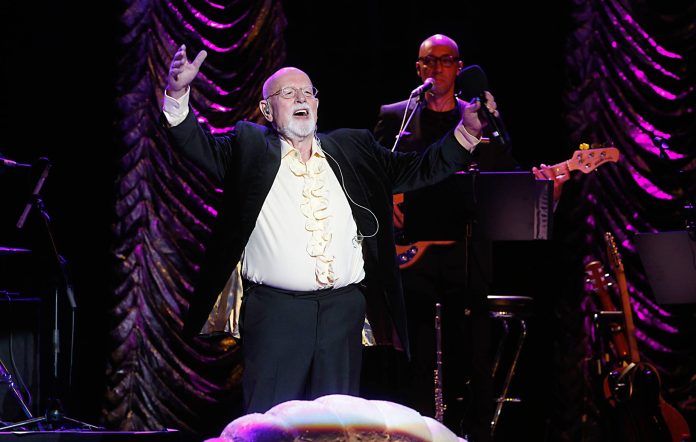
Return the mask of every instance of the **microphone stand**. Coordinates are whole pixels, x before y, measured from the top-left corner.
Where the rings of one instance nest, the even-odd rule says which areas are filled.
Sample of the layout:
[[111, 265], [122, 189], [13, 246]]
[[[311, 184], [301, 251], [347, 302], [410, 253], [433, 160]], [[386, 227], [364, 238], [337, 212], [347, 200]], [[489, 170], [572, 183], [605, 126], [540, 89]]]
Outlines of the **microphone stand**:
[[392, 153], [395, 151], [398, 144], [402, 137], [405, 130], [409, 125], [415, 114], [417, 109], [423, 102], [422, 97], [423, 99], [422, 95], [423, 94], [419, 95], [417, 100], [416, 105], [408, 117], [408, 119], [405, 118], [410, 106], [410, 102], [413, 96], [409, 97], [409, 100], [406, 107], [404, 117], [405, 122], [403, 121], [395, 140], [394, 144], [391, 149]]
[[[696, 200], [690, 189], [690, 182], [687, 170], [683, 168], [676, 171], [676, 185], [681, 188], [685, 198], [684, 204], [681, 208], [683, 212], [684, 227], [687, 232], [690, 239], [696, 242]], [[653, 143], [659, 150], [659, 160], [667, 165], [670, 159], [667, 151], [670, 150], [670, 146], [664, 138], [657, 136], [652, 139]]]
[[[67, 267], [67, 261], [59, 253], [54, 238], [50, 223], [51, 218], [46, 209], [40, 193], [44, 183], [47, 178], [51, 165], [46, 157], [39, 160], [44, 163], [44, 168], [35, 186], [29, 201], [18, 221], [17, 228], [21, 229], [25, 223], [31, 208], [35, 207], [41, 217], [50, 247], [50, 254], [58, 272], [61, 284], [56, 282], [53, 299], [52, 360], [52, 370], [50, 378], [50, 395], [44, 416], [29, 419], [24, 421], [1, 427], [0, 432], [36, 424], [40, 430], [64, 429], [67, 422], [75, 426], [90, 430], [102, 429], [100, 427], [76, 420], [65, 416], [59, 394], [60, 331], [59, 324], [59, 284], [63, 288], [68, 299], [73, 317], [77, 308]], [[45, 428], [42, 424], [46, 424]]]

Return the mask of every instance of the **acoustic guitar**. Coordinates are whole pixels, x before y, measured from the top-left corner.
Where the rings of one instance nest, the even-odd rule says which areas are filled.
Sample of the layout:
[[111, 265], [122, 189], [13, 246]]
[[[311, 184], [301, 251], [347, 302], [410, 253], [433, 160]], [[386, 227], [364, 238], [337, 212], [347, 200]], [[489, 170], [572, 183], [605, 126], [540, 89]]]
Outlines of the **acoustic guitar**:
[[649, 363], [641, 362], [636, 340], [632, 309], [628, 292], [623, 264], [612, 234], [607, 232], [605, 238], [610, 263], [619, 289], [625, 327], [625, 337], [628, 344], [628, 358], [617, 361], [616, 369], [609, 373], [605, 382], [605, 393], [611, 405], [615, 407], [621, 422], [621, 429], [617, 432], [625, 441], [663, 442], [682, 442], [691, 440], [689, 427], [683, 416], [661, 397], [661, 383], [657, 369]]
[[[605, 147], [586, 150], [578, 150], [574, 152], [571, 158], [563, 162], [547, 167], [553, 170], [556, 175], [567, 174], [573, 171], [578, 170], [584, 173], [588, 173], [594, 170], [601, 165], [610, 162], [617, 162], [620, 156], [618, 149], [614, 147]], [[418, 261], [429, 247], [435, 245], [446, 245], [453, 244], [455, 241], [420, 241], [404, 245], [398, 244], [396, 246], [397, 258], [400, 268], [403, 269], [410, 267]], [[393, 196], [393, 202], [397, 206], [403, 202], [403, 194], [397, 194]]]

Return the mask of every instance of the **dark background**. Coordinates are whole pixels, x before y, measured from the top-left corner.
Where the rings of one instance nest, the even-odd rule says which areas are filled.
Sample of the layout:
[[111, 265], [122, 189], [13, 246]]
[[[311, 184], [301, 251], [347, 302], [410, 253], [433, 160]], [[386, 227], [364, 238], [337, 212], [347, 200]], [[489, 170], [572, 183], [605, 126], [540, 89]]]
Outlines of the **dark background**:
[[[118, 4], [79, 4], [63, 1], [37, 3], [12, 0], [0, 4], [2, 90], [0, 100], [0, 154], [29, 164], [46, 155], [54, 164], [42, 192], [58, 249], [70, 262], [78, 305], [76, 349], [72, 389], [65, 394], [69, 415], [90, 422], [98, 422], [105, 388], [105, 367], [109, 349], [109, 316], [113, 267], [111, 227], [114, 221], [114, 182], [121, 150], [115, 131], [115, 84], [122, 6]], [[483, 66], [514, 143], [514, 153], [524, 166], [565, 160], [581, 140], [566, 140], [563, 118], [563, 50], [570, 10], [566, 2], [555, 2], [535, 10], [525, 3], [491, 2], [464, 2], [364, 1], [344, 2], [286, 1], [284, 5], [288, 23], [286, 33], [287, 64], [305, 69], [320, 92], [320, 130], [347, 127], [373, 128], [380, 104], [403, 100], [420, 81], [414, 68], [420, 41], [435, 33], [443, 33], [458, 41], [464, 63]], [[47, 250], [47, 236], [34, 211], [27, 226], [20, 232], [14, 227], [36, 178], [35, 171], [0, 169], [0, 245]], [[50, 310], [51, 298], [45, 295], [51, 279], [50, 258], [17, 265], [16, 256], [0, 256], [0, 286], [23, 287], [32, 295], [44, 295], [43, 312]], [[44, 362], [52, 356], [45, 346], [40, 356]], [[41, 326], [50, 325], [45, 315]], [[67, 360], [67, 347], [61, 356]]]

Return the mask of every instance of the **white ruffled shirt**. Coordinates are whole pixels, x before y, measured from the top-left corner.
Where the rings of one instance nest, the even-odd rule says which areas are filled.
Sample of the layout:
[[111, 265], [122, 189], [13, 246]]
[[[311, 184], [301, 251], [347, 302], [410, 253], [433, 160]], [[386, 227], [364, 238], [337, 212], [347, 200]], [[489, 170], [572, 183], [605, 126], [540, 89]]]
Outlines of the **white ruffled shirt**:
[[303, 291], [333, 287], [337, 288], [362, 281], [365, 276], [361, 245], [355, 241], [357, 229], [348, 201], [336, 176], [328, 164], [326, 156], [315, 139], [313, 143], [310, 159], [305, 163], [300, 162], [300, 153], [285, 141], [281, 139], [281, 165], [259, 215], [244, 252], [242, 263], [242, 276], [251, 281], [282, 289]]
[[[314, 138], [310, 159], [306, 164], [301, 162], [299, 152], [281, 138], [281, 165], [265, 201], [244, 251], [241, 262], [241, 275], [249, 281], [287, 290], [306, 291], [327, 288], [338, 288], [362, 281], [365, 277], [361, 243], [357, 241], [357, 228], [347, 199], [337, 178], [328, 164], [326, 156]], [[188, 114], [189, 89], [186, 94], [177, 100], [165, 94], [163, 106], [165, 116], [172, 127], [180, 124]]]

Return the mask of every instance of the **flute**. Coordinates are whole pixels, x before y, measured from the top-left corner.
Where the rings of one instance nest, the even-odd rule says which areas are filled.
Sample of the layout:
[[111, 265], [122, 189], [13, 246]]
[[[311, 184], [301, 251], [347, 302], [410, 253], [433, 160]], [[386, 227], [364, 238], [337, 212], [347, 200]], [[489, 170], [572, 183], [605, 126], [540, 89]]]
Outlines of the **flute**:
[[436, 302], [435, 306], [436, 310], [435, 317], [436, 359], [436, 367], [434, 371], [434, 382], [435, 386], [434, 390], [435, 410], [435, 418], [438, 422], [443, 423], [445, 407], [443, 400], [442, 366], [442, 351], [441, 320], [441, 304]]

